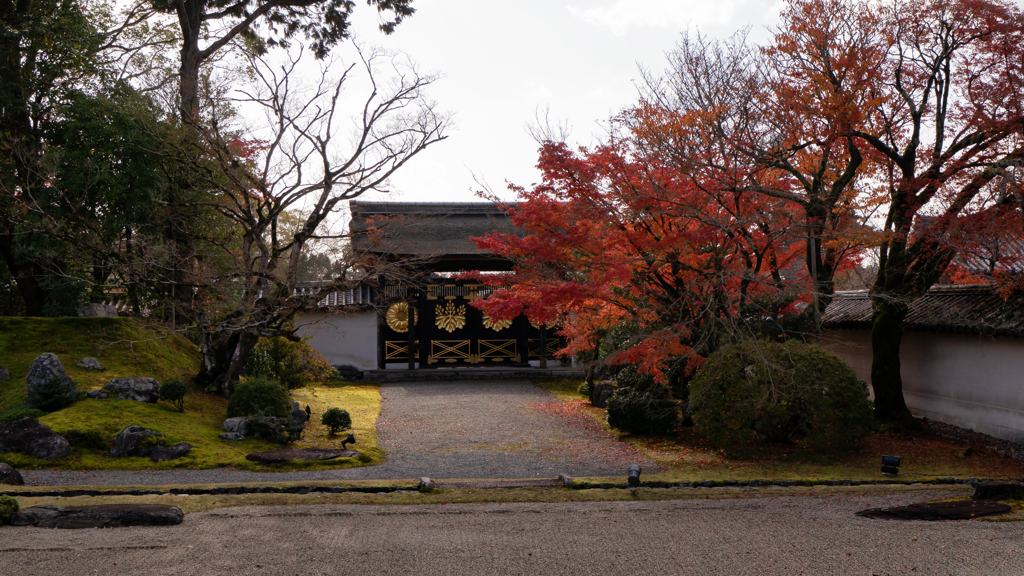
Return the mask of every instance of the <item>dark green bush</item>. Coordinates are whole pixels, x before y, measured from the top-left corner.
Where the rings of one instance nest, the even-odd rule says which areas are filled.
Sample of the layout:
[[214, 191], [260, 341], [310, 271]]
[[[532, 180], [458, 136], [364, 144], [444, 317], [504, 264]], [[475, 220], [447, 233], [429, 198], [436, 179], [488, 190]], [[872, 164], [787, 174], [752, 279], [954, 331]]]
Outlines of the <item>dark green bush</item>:
[[55, 376], [45, 382], [34, 387], [34, 391], [37, 396], [35, 403], [35, 407], [45, 412], [53, 412], [71, 405], [78, 399], [78, 394], [75, 382], [70, 380], [65, 383]]
[[261, 338], [251, 352], [243, 369], [244, 373], [253, 376], [263, 376], [275, 378], [289, 390], [303, 387], [312, 382], [325, 382], [337, 373], [326, 359], [308, 343], [308, 337], [295, 342], [283, 337], [273, 338]]
[[351, 428], [352, 422], [350, 414], [346, 410], [333, 407], [323, 413], [321, 419], [321, 423], [329, 428], [330, 434], [334, 435], [343, 430]]
[[167, 401], [176, 407], [180, 412], [184, 412], [184, 399], [189, 390], [187, 384], [177, 380], [171, 380], [160, 386], [159, 393], [160, 399]]
[[244, 381], [237, 384], [229, 399], [227, 413], [228, 418], [254, 415], [259, 412], [267, 416], [285, 418], [290, 417], [292, 410], [291, 400], [288, 391], [275, 379], [263, 376], [258, 376]]
[[734, 345], [712, 354], [697, 372], [690, 384], [690, 408], [697, 430], [720, 447], [742, 446], [756, 440], [791, 441], [801, 439], [812, 448], [847, 448], [870, 433], [873, 409], [864, 384], [844, 361], [819, 347], [793, 341], [783, 344], [758, 341]]
[[649, 392], [631, 388], [618, 388], [608, 400], [607, 407], [607, 421], [610, 426], [631, 433], [666, 433], [675, 429], [679, 423], [679, 402], [664, 398], [660, 398]]
[[13, 515], [19, 510], [19, 502], [13, 497], [5, 495], [0, 495], [0, 525], [8, 523]]
[[29, 407], [25, 404], [12, 406], [0, 412], [0, 424], [8, 423], [25, 418], [32, 418], [36, 419], [46, 414], [41, 410]]
[[109, 444], [107, 440], [101, 432], [92, 430], [87, 431], [77, 430], [71, 430], [60, 433], [73, 448], [101, 451], [105, 452], [109, 450]]
[[300, 439], [306, 422], [296, 420], [289, 417], [280, 417], [266, 416], [261, 411], [245, 419], [249, 436], [281, 444], [294, 442]]

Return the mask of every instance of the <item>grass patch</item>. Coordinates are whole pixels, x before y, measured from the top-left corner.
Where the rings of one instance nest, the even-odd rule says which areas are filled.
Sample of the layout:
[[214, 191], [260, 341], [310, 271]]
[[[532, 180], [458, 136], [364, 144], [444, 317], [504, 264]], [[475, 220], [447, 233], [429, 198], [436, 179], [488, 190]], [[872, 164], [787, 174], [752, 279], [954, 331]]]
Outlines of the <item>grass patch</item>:
[[576, 391], [582, 379], [546, 379], [533, 382], [576, 412], [593, 419], [617, 438], [629, 444], [644, 456], [666, 468], [666, 472], [644, 475], [644, 480], [675, 482], [702, 480], [720, 480], [787, 479], [798, 480], [843, 479], [878, 480], [887, 478], [879, 471], [882, 455], [902, 456], [899, 478], [903, 480], [923, 480], [948, 477], [959, 478], [1024, 478], [1024, 463], [980, 447], [970, 448], [961, 442], [932, 435], [923, 430], [911, 431], [877, 431], [861, 442], [856, 449], [844, 452], [813, 451], [795, 444], [760, 444], [727, 453], [714, 447], [691, 427], [683, 427], [677, 433], [664, 435], [635, 435], [622, 432], [607, 426], [605, 410], [593, 406]]
[[[90, 505], [124, 503], [155, 503], [177, 505], [186, 513], [238, 506], [314, 505], [319, 504], [407, 505], [489, 503], [541, 503], [740, 499], [810, 496], [815, 497], [852, 497], [879, 494], [893, 494], [935, 492], [937, 488], [933, 486], [877, 486], [843, 487], [814, 486], [799, 488], [770, 487], [755, 489], [722, 489], [708, 490], [686, 489], [644, 489], [633, 491], [625, 489], [591, 490], [567, 490], [563, 488], [505, 488], [436, 490], [417, 492], [411, 488], [405, 491], [382, 494], [354, 493], [322, 494], [251, 494], [247, 495], [149, 496], [112, 496], [61, 498], [49, 497], [17, 498], [22, 508], [40, 505]], [[946, 486], [941, 491], [957, 491], [960, 487]]]
[[[152, 326], [127, 318], [38, 318], [0, 317], [0, 362], [11, 371], [11, 379], [0, 384], [0, 410], [26, 402], [27, 393], [24, 380], [33, 361], [44, 352], [56, 353], [70, 377], [77, 382], [80, 392], [100, 388], [112, 379], [120, 377], [152, 377], [162, 382], [171, 379], [187, 380], [198, 372], [200, 355], [197, 347], [179, 334], [167, 335], [156, 326]], [[102, 371], [88, 370], [77, 367], [76, 363], [85, 357], [96, 357], [106, 369]]]
[[313, 413], [301, 440], [289, 446], [298, 447], [340, 448], [341, 437], [330, 437], [317, 416], [330, 405], [346, 406], [352, 414], [357, 443], [354, 448], [362, 454], [358, 459], [347, 458], [328, 461], [301, 462], [297, 461], [267, 466], [244, 460], [248, 453], [278, 449], [280, 445], [256, 439], [234, 442], [219, 439], [227, 401], [221, 396], [196, 390], [187, 396], [185, 413], [179, 412], [168, 403], [148, 404], [125, 400], [81, 400], [66, 409], [43, 416], [39, 420], [59, 433], [96, 431], [109, 440], [131, 423], [162, 432], [167, 446], [185, 441], [194, 446], [191, 454], [180, 459], [154, 463], [147, 458], [114, 458], [104, 451], [74, 446], [72, 454], [64, 458], [49, 461], [14, 453], [0, 454], [0, 460], [20, 469], [54, 468], [80, 470], [121, 470], [204, 469], [228, 467], [241, 470], [262, 470], [285, 471], [331, 469], [380, 464], [384, 458], [383, 451], [377, 446], [375, 424], [379, 412], [380, 396], [375, 385], [336, 383], [293, 391], [293, 397], [301, 403], [310, 405]]
[[[140, 470], [182, 468], [199, 469], [228, 467], [246, 470], [313, 470], [380, 464], [385, 456], [377, 445], [375, 424], [379, 414], [380, 396], [375, 385], [334, 382], [319, 387], [294, 390], [291, 395], [302, 404], [309, 404], [314, 413], [297, 447], [340, 447], [341, 437], [329, 437], [318, 416], [331, 405], [346, 408], [351, 414], [361, 458], [316, 462], [294, 462], [266, 467], [244, 460], [247, 453], [277, 449], [280, 445], [254, 439], [231, 443], [218, 438], [226, 410], [227, 399], [191, 386], [183, 414], [167, 402], [151, 404], [122, 400], [81, 400], [62, 410], [38, 418], [55, 431], [78, 439], [100, 436], [108, 442], [127, 425], [135, 424], [164, 433], [167, 446], [186, 441], [194, 447], [189, 457], [154, 464], [147, 458], [115, 458], [85, 441], [67, 457], [49, 461], [14, 453], [0, 454], [0, 461], [22, 469], [53, 468], [83, 470]], [[69, 376], [77, 382], [79, 391], [98, 389], [116, 377], [151, 377], [163, 382], [173, 379], [188, 380], [199, 371], [199, 349], [180, 335], [163, 336], [160, 328], [125, 318], [0, 318], [0, 357], [13, 377], [0, 385], [0, 410], [25, 403], [27, 393], [25, 379], [32, 361], [43, 352], [58, 354]], [[105, 368], [102, 372], [82, 369], [74, 365], [83, 357], [96, 357]]]

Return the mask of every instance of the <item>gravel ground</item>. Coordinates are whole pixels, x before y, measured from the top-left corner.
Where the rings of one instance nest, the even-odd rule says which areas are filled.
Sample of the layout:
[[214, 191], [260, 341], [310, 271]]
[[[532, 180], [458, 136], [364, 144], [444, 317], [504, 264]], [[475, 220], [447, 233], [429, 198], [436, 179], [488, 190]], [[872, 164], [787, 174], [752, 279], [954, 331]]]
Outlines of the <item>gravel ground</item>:
[[548, 393], [527, 382], [460, 381], [381, 384], [382, 404], [378, 425], [378, 443], [386, 451], [387, 461], [381, 466], [332, 470], [274, 473], [229, 470], [99, 471], [22, 471], [27, 485], [134, 485], [417, 478], [552, 478], [563, 472], [573, 476], [621, 475], [629, 464], [638, 463], [648, 472], [659, 472], [660, 468], [603, 430], [596, 422], [584, 415], [570, 411]]
[[405, 574], [428, 575], [512, 574], [609, 575], [818, 575], [1021, 575], [1024, 523], [887, 521], [855, 517], [854, 512], [867, 508], [906, 504], [957, 493], [936, 491], [894, 495], [801, 497], [643, 502], [488, 504], [401, 506], [334, 505], [226, 508], [188, 515], [180, 526], [77, 530], [0, 527], [0, 575], [230, 575], [245, 574], [266, 575]]

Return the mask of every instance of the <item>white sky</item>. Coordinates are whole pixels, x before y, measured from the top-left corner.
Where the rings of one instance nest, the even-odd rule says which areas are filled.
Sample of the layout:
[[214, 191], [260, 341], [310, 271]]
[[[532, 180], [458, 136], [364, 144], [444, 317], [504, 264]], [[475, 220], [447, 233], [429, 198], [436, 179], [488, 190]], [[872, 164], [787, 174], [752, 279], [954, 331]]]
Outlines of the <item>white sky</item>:
[[766, 26], [775, 25], [782, 3], [777, 0], [504, 0], [415, 0], [416, 14], [401, 24], [393, 35], [387, 37], [377, 31], [378, 15], [361, 1], [356, 5], [354, 30], [359, 42], [404, 52], [425, 71], [444, 75], [429, 93], [441, 109], [453, 112], [455, 124], [447, 140], [430, 147], [392, 178], [393, 194], [363, 199], [402, 201], [473, 201], [479, 188], [474, 176], [511, 200], [505, 182], [528, 186], [540, 179], [535, 167], [537, 147], [526, 129], [546, 107], [552, 120], [568, 122], [572, 129], [569, 142], [584, 145], [596, 142], [603, 134], [601, 122], [636, 101], [639, 65], [659, 72], [666, 67], [664, 53], [673, 49], [681, 31], [689, 27], [721, 39], [748, 25], [753, 40], [767, 38]]

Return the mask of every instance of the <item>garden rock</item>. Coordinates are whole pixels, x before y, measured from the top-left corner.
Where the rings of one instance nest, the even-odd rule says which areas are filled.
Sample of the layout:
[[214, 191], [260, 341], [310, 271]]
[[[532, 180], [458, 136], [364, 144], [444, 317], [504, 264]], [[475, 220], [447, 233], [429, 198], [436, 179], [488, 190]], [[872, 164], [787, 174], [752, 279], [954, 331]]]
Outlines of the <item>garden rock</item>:
[[293, 401], [291, 402], [293, 410], [298, 410], [300, 409], [300, 405], [298, 401]]
[[58, 357], [51, 353], [43, 353], [34, 360], [30, 368], [26, 377], [28, 397], [27, 404], [31, 407], [36, 407], [40, 399], [38, 395], [35, 391], [36, 387], [46, 383], [53, 379], [58, 379], [63, 384], [68, 384], [72, 381], [67, 375], [65, 370]]
[[110, 381], [102, 389], [122, 400], [130, 400], [142, 402], [156, 403], [159, 399], [159, 390], [160, 386], [158, 381], [152, 378], [117, 378]]
[[339, 458], [352, 458], [360, 456], [359, 452], [348, 450], [338, 450], [318, 448], [297, 449], [293, 448], [288, 448], [271, 451], [254, 453], [247, 454], [246, 459], [255, 462], [263, 464], [279, 463], [291, 460], [299, 460], [310, 461], [327, 460]]
[[150, 459], [154, 462], [159, 462], [181, 458], [187, 456], [193, 447], [190, 443], [183, 442], [172, 446], [156, 448], [150, 453]]
[[24, 481], [19, 471], [8, 464], [4, 463], [0, 463], [0, 484], [15, 485], [24, 485]]
[[109, 398], [109, 394], [108, 394], [102, 390], [93, 390], [86, 393], [86, 396], [91, 399], [105, 399]]
[[21, 510], [10, 519], [13, 526], [33, 526], [43, 528], [77, 529], [90, 528], [107, 528], [127, 526], [168, 526], [182, 524], [184, 517], [182, 510], [176, 506], [161, 504], [109, 504], [86, 506], [35, 506]]
[[1024, 499], [1024, 485], [1020, 482], [1002, 482], [990, 481], [988, 482], [980, 482], [974, 485], [975, 492], [971, 499], [978, 500], [1019, 500]]
[[235, 432], [229, 432], [227, 433], [223, 433], [219, 435], [219, 438], [223, 440], [234, 441], [242, 441], [246, 439], [242, 434]]
[[228, 418], [222, 424], [222, 429], [230, 433], [231, 432], [236, 433], [241, 436], [244, 436], [248, 434], [248, 428], [246, 418], [240, 417]]
[[96, 358], [91, 357], [87, 357], [80, 360], [76, 365], [77, 366], [85, 369], [96, 370], [104, 370], [104, 368]]
[[62, 457], [71, 453], [72, 449], [67, 440], [33, 418], [25, 418], [0, 426], [0, 453], [9, 452], [18, 452], [44, 459], [52, 459]]
[[110, 454], [115, 457], [148, 456], [151, 451], [146, 449], [140, 449], [138, 445], [142, 440], [148, 436], [164, 436], [159, 432], [147, 429], [137, 425], [129, 425], [118, 434], [114, 439]]
[[601, 382], [593, 385], [591, 393], [591, 402], [593, 406], [600, 408], [606, 408], [608, 399], [612, 396], [616, 388], [614, 384], [607, 382]]
[[11, 377], [10, 372], [6, 367], [0, 366], [0, 382], [10, 380]]
[[78, 307], [76, 311], [78, 317], [118, 317], [117, 306], [104, 304], [88, 304]]
[[309, 419], [309, 414], [304, 410], [300, 409], [296, 409], [292, 411], [291, 416], [293, 420], [297, 422], [304, 423]]

